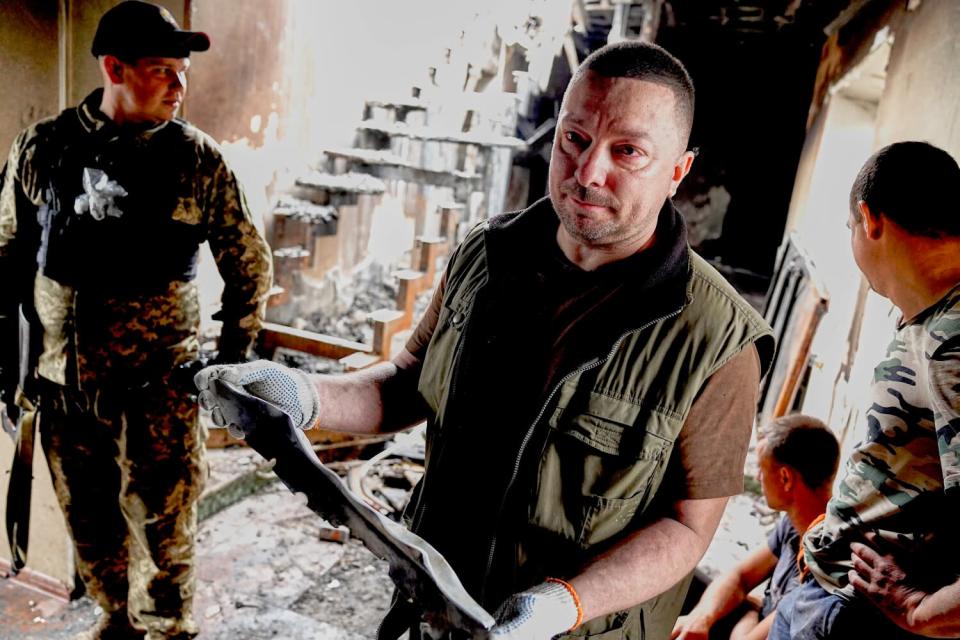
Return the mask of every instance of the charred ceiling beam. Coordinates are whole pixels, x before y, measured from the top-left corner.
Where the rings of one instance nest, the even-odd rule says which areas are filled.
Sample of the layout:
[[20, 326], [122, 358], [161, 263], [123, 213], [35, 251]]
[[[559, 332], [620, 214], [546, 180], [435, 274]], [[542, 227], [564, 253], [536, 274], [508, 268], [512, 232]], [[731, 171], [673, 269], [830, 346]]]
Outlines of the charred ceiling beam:
[[822, 38], [824, 29], [844, 14], [855, 15], [869, 0], [776, 0], [747, 2], [736, 0], [727, 0], [707, 3], [696, 0], [668, 0], [665, 8], [672, 24], [679, 28], [698, 29], [719, 28], [745, 37], [770, 36], [790, 31], [805, 34], [809, 38]]
[[826, 36], [831, 36], [847, 24], [864, 9], [867, 5], [872, 3], [874, 0], [853, 0], [834, 19], [825, 26], [823, 30]]

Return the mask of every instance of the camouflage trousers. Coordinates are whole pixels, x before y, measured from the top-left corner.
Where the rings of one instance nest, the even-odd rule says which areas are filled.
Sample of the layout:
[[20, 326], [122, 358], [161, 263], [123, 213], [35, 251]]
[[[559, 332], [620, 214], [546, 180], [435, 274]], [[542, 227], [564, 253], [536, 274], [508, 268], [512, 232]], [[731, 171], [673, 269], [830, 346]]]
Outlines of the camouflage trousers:
[[194, 540], [197, 524], [197, 503], [207, 474], [204, 451], [205, 434], [197, 419], [197, 405], [184, 389], [173, 383], [168, 376], [138, 390], [78, 390], [49, 383], [42, 390], [38, 416], [40, 433], [58, 497], [75, 546], [78, 571], [89, 593], [103, 609], [108, 625], [98, 636], [104, 640], [135, 638], [193, 638], [198, 630], [190, 612], [195, 589]]

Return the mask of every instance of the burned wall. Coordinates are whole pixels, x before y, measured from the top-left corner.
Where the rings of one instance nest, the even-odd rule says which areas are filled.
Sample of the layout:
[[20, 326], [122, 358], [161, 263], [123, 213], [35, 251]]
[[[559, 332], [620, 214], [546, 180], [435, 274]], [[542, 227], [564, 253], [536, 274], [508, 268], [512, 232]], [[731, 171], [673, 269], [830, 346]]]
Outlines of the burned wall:
[[690, 224], [692, 241], [706, 257], [717, 258], [726, 265], [769, 276], [784, 228], [793, 180], [805, 134], [805, 124], [818, 61], [819, 45], [806, 34], [747, 35], [706, 25], [700, 28], [662, 29], [657, 41], [683, 61], [692, 75], [697, 91], [697, 105], [691, 144], [701, 151], [675, 200]]
[[211, 37], [211, 49], [196, 56], [190, 73], [191, 93], [196, 92], [196, 100], [189, 105], [188, 118], [218, 141], [234, 141], [245, 136], [256, 148], [263, 145], [272, 114], [286, 113], [287, 101], [284, 67], [293, 44], [287, 41], [290, 4], [287, 0], [276, 0], [266, 5], [258, 0], [238, 0], [228, 3], [212, 1], [191, 3], [191, 28], [203, 31]]

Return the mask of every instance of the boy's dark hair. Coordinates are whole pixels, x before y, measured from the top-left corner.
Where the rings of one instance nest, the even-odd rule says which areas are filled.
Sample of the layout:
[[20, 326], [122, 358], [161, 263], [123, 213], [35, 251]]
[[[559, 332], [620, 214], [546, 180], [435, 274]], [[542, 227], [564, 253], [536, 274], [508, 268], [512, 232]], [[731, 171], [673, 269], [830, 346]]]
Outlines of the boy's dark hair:
[[812, 489], [819, 489], [832, 482], [838, 468], [839, 456], [839, 443], [829, 427], [816, 418], [801, 414], [793, 414], [778, 418], [772, 421], [760, 432], [759, 437], [763, 440], [765, 453], [778, 462], [789, 466], [798, 472], [806, 485]]

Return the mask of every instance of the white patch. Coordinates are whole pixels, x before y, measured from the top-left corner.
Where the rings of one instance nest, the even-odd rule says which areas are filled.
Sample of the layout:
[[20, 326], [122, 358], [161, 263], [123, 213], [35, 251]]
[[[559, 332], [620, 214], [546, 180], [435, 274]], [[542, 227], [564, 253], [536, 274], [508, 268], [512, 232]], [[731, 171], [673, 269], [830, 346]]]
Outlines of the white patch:
[[74, 204], [74, 211], [79, 215], [89, 212], [95, 220], [100, 221], [108, 216], [119, 218], [125, 213], [116, 204], [116, 199], [127, 196], [128, 192], [115, 181], [110, 179], [103, 170], [91, 168], [83, 168], [83, 185], [85, 193], [77, 197]]

